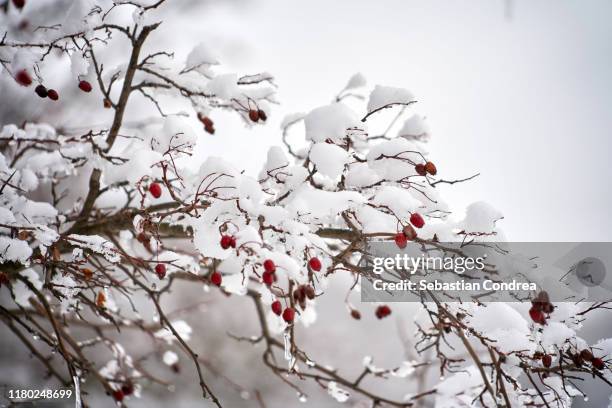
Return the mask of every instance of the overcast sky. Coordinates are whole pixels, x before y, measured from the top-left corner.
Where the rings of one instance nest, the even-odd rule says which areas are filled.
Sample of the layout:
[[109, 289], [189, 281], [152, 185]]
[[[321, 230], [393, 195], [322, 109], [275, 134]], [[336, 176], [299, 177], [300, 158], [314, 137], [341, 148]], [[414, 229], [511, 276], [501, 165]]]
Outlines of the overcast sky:
[[429, 151], [444, 178], [458, 178], [480, 172], [482, 176], [470, 183], [445, 188], [446, 199], [458, 212], [473, 200], [486, 200], [502, 211], [506, 218], [502, 224], [510, 240], [609, 241], [612, 237], [612, 222], [608, 212], [612, 209], [612, 171], [607, 159], [612, 149], [610, 138], [612, 97], [612, 23], [612, 3], [605, 1], [512, 1], [511, 19], [507, 17], [505, 1], [410, 1], [402, 0], [377, 2], [348, 0], [295, 2], [272, 0], [264, 1], [239, 1], [202, 9], [202, 18], [186, 20], [180, 31], [172, 30], [172, 39], [185, 38], [185, 44], [199, 38], [221, 49], [221, 59], [244, 74], [266, 69], [276, 76], [282, 105], [276, 110], [270, 126], [246, 133], [239, 125], [218, 131], [219, 136], [205, 145], [206, 153], [235, 157], [248, 171], [257, 171], [269, 145], [280, 143], [277, 122], [285, 112], [306, 111], [328, 102], [353, 72], [362, 72], [372, 85], [379, 83], [412, 89], [419, 101], [418, 111], [427, 116], [433, 135]]

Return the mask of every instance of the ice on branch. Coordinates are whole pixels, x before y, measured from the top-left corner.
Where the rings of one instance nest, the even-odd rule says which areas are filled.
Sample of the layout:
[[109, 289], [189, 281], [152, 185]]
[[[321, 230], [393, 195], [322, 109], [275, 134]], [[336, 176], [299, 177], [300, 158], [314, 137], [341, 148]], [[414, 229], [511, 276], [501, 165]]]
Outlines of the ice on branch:
[[350, 395], [347, 391], [339, 387], [337, 383], [333, 381], [330, 381], [327, 386], [327, 390], [329, 394], [333, 398], [337, 401], [341, 403], [345, 402], [349, 399]]
[[[185, 341], [189, 341], [193, 330], [189, 324], [183, 320], [180, 320], [171, 322], [172, 326], [178, 335]], [[170, 328], [165, 327], [154, 333], [154, 336], [164, 341], [170, 345], [177, 340], [174, 334]]]
[[415, 365], [418, 363], [414, 361], [403, 361], [399, 367], [391, 371], [391, 375], [401, 378], [406, 378], [411, 375], [416, 371]]

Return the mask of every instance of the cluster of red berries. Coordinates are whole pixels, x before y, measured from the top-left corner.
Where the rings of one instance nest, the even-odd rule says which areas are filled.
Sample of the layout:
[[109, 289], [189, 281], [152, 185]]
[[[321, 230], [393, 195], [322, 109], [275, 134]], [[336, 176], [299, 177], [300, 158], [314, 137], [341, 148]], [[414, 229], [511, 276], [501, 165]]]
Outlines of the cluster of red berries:
[[282, 316], [283, 319], [286, 323], [291, 324], [294, 320], [295, 316], [295, 312], [293, 308], [292, 307], [288, 307], [283, 310], [281, 302], [279, 300], [275, 300], [271, 305], [271, 308], [274, 314], [278, 316]]
[[264, 271], [262, 275], [262, 280], [267, 286], [271, 286], [273, 283], [277, 281], [276, 270], [276, 266], [273, 260], [269, 259], [266, 259], [263, 263]]
[[[576, 367], [582, 367], [586, 363], [590, 363], [594, 369], [602, 370], [607, 366], [602, 358], [596, 357], [593, 354], [590, 349], [584, 349], [579, 352], [572, 352], [568, 350], [565, 353], [572, 361]], [[543, 367], [548, 368], [552, 367], [552, 357], [550, 354], [546, 354], [539, 352], [535, 352], [533, 358], [535, 360], [541, 360]]]
[[120, 402], [127, 396], [131, 395], [134, 391], [134, 387], [132, 383], [130, 382], [126, 382], [128, 383], [123, 384], [120, 389], [114, 390], [112, 395], [115, 401]]
[[[41, 98], [48, 98], [54, 101], [59, 100], [59, 93], [55, 90], [46, 88], [44, 85], [40, 84], [34, 88], [35, 93]], [[27, 87], [31, 85], [33, 81], [30, 75], [27, 70], [21, 69], [16, 73], [15, 78], [16, 82], [21, 85]], [[82, 91], [87, 92], [91, 92], [93, 86], [87, 81], [83, 80], [79, 82], [78, 86]]]
[[213, 121], [209, 117], [198, 112], [197, 116], [198, 120], [204, 125], [204, 130], [210, 134], [214, 134], [215, 130]]
[[57, 91], [53, 89], [47, 89], [44, 85], [40, 84], [35, 88], [35, 92], [39, 97], [44, 98], [48, 98], [54, 101], [56, 101], [59, 99], [59, 95]]
[[264, 123], [267, 119], [267, 115], [263, 110], [259, 109], [250, 109], [248, 113], [249, 119], [253, 122], [257, 122], [261, 119]]
[[158, 198], [160, 198], [162, 194], [162, 188], [160, 184], [155, 182], [150, 184], [148, 189], [152, 196], [157, 199]]
[[425, 224], [423, 217], [418, 213], [412, 213], [410, 219], [411, 224], [407, 224], [403, 229], [394, 236], [394, 240], [396, 244], [400, 249], [404, 249], [407, 245], [408, 241], [412, 241], [417, 237], [417, 233], [414, 227], [418, 228], [422, 228]]
[[390, 307], [386, 305], [382, 305], [378, 306], [375, 312], [375, 314], [378, 319], [382, 319], [390, 315], [392, 312]]
[[[155, 267], [155, 272], [160, 280], [164, 278], [166, 275], [167, 270], [165, 264], [161, 263], [158, 263]], [[209, 278], [211, 283], [216, 286], [220, 286], [222, 282], [222, 275], [218, 272], [216, 271], [211, 274]]]
[[305, 285], [300, 285], [295, 289], [293, 293], [293, 297], [294, 301], [298, 303], [303, 311], [306, 306], [306, 298], [311, 300], [315, 298], [315, 291], [313, 287], [309, 285]]
[[220, 245], [223, 249], [236, 248], [236, 239], [234, 236], [230, 235], [222, 235], [220, 242]]
[[416, 173], [422, 176], [429, 174], [433, 176], [437, 174], [437, 169], [434, 163], [433, 163], [429, 161], [423, 164], [419, 164], [415, 165], [415, 169]]
[[529, 311], [530, 318], [536, 323], [542, 325], [546, 325], [546, 320], [550, 314], [554, 311], [554, 306], [550, 303], [548, 293], [544, 291], [540, 291], [532, 301], [532, 306]]
[[572, 353], [568, 351], [567, 354], [571, 358], [573, 363], [578, 367], [582, 367], [586, 363], [591, 363], [592, 367], [598, 370], [602, 370], [606, 367], [605, 363], [603, 359], [598, 357], [595, 357], [591, 351], [586, 348], [578, 353]]

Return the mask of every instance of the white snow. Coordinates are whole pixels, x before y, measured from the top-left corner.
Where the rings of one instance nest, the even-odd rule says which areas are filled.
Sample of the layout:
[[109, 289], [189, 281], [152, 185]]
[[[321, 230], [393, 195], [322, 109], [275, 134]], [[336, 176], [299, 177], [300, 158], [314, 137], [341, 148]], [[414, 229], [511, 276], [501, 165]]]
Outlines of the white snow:
[[12, 239], [4, 236], [0, 236], [0, 261], [5, 262], [11, 261], [14, 262], [26, 263], [29, 258], [32, 254], [32, 250], [27, 243], [18, 239]]
[[177, 354], [171, 350], [167, 350], [163, 355], [163, 361], [165, 365], [171, 366], [177, 363], [179, 359]]
[[[178, 334], [184, 341], [189, 341], [192, 333], [192, 327], [183, 320], [172, 321], [171, 324], [174, 329]], [[153, 334], [155, 337], [165, 341], [168, 344], [172, 344], [177, 339], [169, 328], [163, 328]]]
[[376, 86], [370, 95], [367, 108], [369, 113], [382, 108], [400, 104], [403, 105], [409, 104], [415, 100], [413, 94], [406, 89], [377, 85]]
[[316, 108], [309, 113], [305, 118], [306, 139], [316, 142], [323, 142], [328, 139], [338, 141], [344, 138], [347, 129], [362, 126], [358, 117], [352, 110], [342, 103], [333, 104]]
[[366, 79], [364, 75], [360, 73], [355, 73], [349, 80], [347, 84], [344, 89], [347, 90], [351, 90], [357, 88], [364, 87], [367, 83]]
[[414, 138], [419, 138], [427, 136], [429, 133], [429, 129], [423, 117], [417, 114], [415, 114], [410, 117], [406, 119], [402, 127], [398, 132], [398, 136]]
[[350, 156], [348, 151], [334, 144], [326, 143], [315, 143], [311, 148], [309, 155], [309, 157], [316, 167], [317, 171], [333, 179], [337, 178], [341, 175]]
[[327, 386], [327, 390], [329, 394], [330, 395], [337, 401], [341, 403], [345, 402], [349, 399], [350, 395], [347, 391], [339, 387], [337, 383], [333, 381], [330, 381]]
[[186, 63], [186, 69], [194, 69], [199, 71], [205, 74], [209, 73], [208, 69], [210, 65], [215, 65], [219, 64], [217, 56], [211, 49], [209, 46], [203, 43], [200, 43], [192, 49], [187, 58]]

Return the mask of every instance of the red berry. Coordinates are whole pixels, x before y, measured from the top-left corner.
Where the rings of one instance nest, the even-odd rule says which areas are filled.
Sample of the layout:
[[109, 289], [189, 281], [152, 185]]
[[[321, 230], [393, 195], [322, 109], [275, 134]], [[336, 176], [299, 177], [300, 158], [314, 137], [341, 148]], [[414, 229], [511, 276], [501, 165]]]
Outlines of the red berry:
[[205, 126], [205, 131], [210, 134], [214, 135], [215, 131], [215, 130], [214, 126], [210, 125], [212, 126]]
[[282, 305], [280, 301], [278, 299], [271, 304], [271, 308], [273, 312], [274, 313], [279, 316], [281, 315], [282, 311]]
[[211, 275], [210, 279], [211, 283], [217, 286], [220, 286], [222, 281], [222, 275], [218, 272], [213, 272]]
[[251, 121], [256, 122], [258, 122], [260, 118], [259, 111], [257, 110], [250, 110], [248, 114]]
[[149, 187], [149, 191], [154, 198], [160, 198], [162, 194], [162, 189], [160, 184], [158, 183], [152, 183]]
[[587, 349], [585, 349], [580, 352], [580, 356], [583, 360], [588, 361], [592, 361], [594, 357], [591, 351]]
[[202, 124], [206, 127], [212, 127], [214, 124], [212, 120], [207, 116], [203, 115], [202, 113], [198, 113], [198, 118]]
[[123, 394], [127, 396], [133, 394], [134, 390], [134, 387], [132, 383], [131, 382], [124, 384], [121, 388], [121, 392], [123, 392]]
[[276, 270], [276, 266], [274, 262], [270, 259], [267, 259], [263, 262], [263, 266], [265, 271], [270, 273], [274, 273]]
[[115, 400], [115, 401], [120, 402], [124, 399], [124, 395], [123, 391], [119, 389], [120, 390], [117, 390], [113, 391], [112, 395]]
[[163, 279], [165, 277], [166, 273], [166, 268], [165, 264], [162, 264], [160, 263], [155, 266], [155, 271], [159, 279]]
[[35, 88], [35, 92], [38, 96], [42, 98], [46, 98], [48, 95], [48, 93], [46, 87], [41, 84]]
[[411, 241], [415, 239], [417, 237], [417, 233], [415, 229], [412, 227], [413, 226], [409, 224], [405, 226], [404, 227], [402, 231], [407, 240]]
[[529, 314], [532, 320], [536, 323], [543, 325], [545, 324], [545, 316], [543, 312], [536, 307], [533, 307], [529, 309]]
[[267, 115], [264, 110], [259, 109], [258, 112], [259, 119], [260, 119], [265, 122], [267, 119]]
[[547, 314], [551, 314], [554, 310], [555, 306], [550, 303], [543, 304], [542, 311]]
[[593, 358], [591, 362], [593, 367], [599, 370], [603, 370], [605, 368], [605, 364], [603, 360], [600, 358]]
[[548, 368], [551, 366], [552, 362], [552, 356], [548, 354], [545, 354], [542, 358], [542, 363], [544, 367]]
[[354, 309], [352, 309], [350, 313], [352, 318], [356, 320], [360, 320], [361, 318], [361, 314], [358, 310]]
[[236, 239], [233, 235], [231, 238], [230, 245], [232, 248], [236, 248]]
[[83, 80], [79, 82], [78, 87], [83, 91], [87, 93], [88, 93], [92, 91], [92, 85], [87, 81]]
[[433, 176], [437, 174], [437, 169], [433, 162], [427, 162], [424, 167], [427, 173], [428, 173]]
[[306, 286], [302, 286], [304, 287], [304, 291], [307, 298], [312, 300], [313, 299], [314, 299], [316, 295], [315, 290], [312, 286], [308, 285]]
[[29, 73], [24, 68], [16, 73], [15, 78], [16, 82], [23, 86], [30, 86], [32, 83], [32, 79]]
[[381, 319], [386, 317], [390, 315], [391, 314], [391, 310], [389, 306], [385, 305], [382, 305], [377, 307], [375, 314], [378, 319]]
[[[235, 247], [235, 240], [232, 236], [228, 235], [224, 235], [221, 237], [220, 244], [223, 249], [228, 249], [230, 246]], [[234, 245], [232, 245], [232, 242], [234, 242]]]
[[59, 95], [57, 91], [53, 89], [49, 89], [47, 92], [48, 98], [54, 101], [56, 101], [59, 99]]
[[407, 244], [408, 241], [406, 237], [402, 232], [398, 232], [395, 236], [394, 239], [397, 246], [401, 249], [402, 249], [406, 248]]
[[214, 134], [215, 132], [213, 120], [201, 113], [198, 113], [197, 116], [200, 121], [204, 126], [206, 132], [210, 134]]
[[415, 166], [415, 172], [421, 176], [425, 176], [427, 173], [426, 169], [424, 164], [418, 164], [416, 165]]
[[320, 260], [318, 258], [314, 257], [309, 260], [309, 266], [312, 270], [317, 271], [317, 272], [321, 270], [322, 264]]
[[413, 213], [410, 218], [410, 220], [411, 224], [415, 226], [417, 228], [422, 228], [425, 224], [425, 222], [422, 216], [418, 213]]
[[584, 360], [581, 358], [580, 353], [576, 353], [576, 354], [571, 355], [572, 362], [578, 367], [582, 367]]
[[262, 280], [267, 286], [271, 286], [276, 280], [276, 276], [275, 273], [266, 271], [262, 274]]
[[285, 322], [289, 323], [290, 325], [293, 321], [295, 316], [295, 312], [293, 308], [289, 307], [283, 311], [282, 316]]
[[25, 6], [25, 0], [12, 0], [13, 4], [16, 8], [21, 9]]

